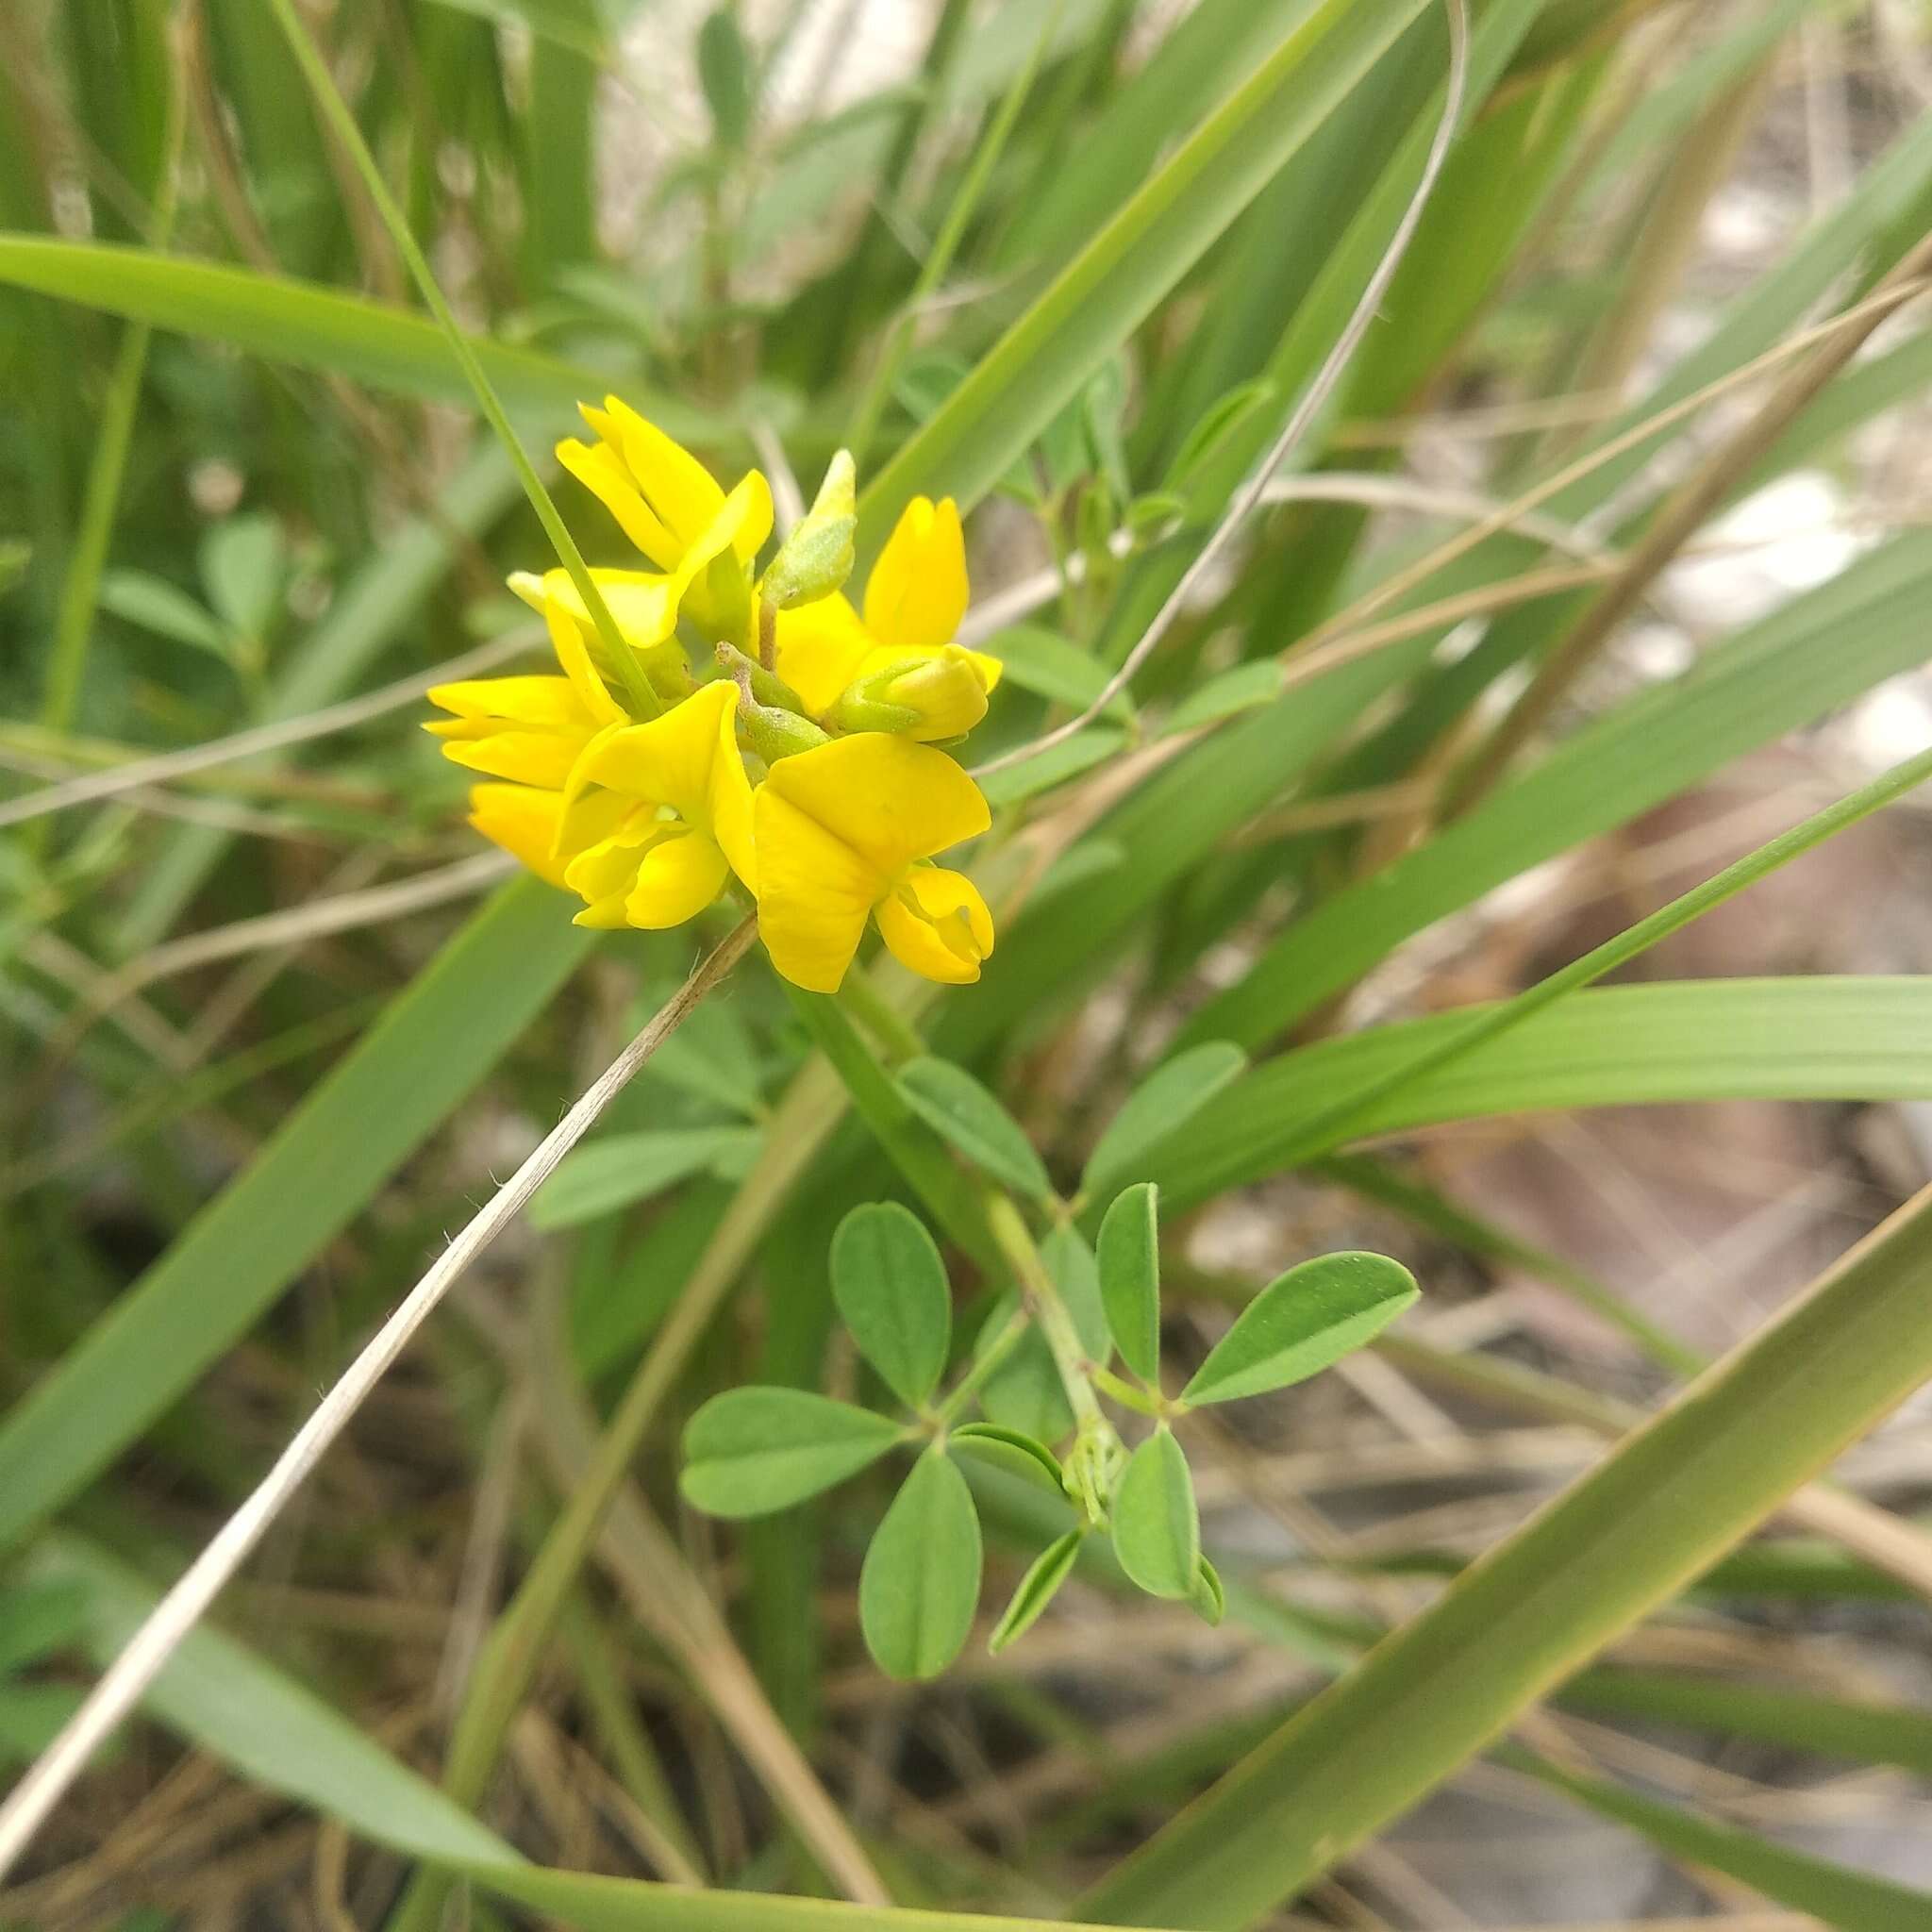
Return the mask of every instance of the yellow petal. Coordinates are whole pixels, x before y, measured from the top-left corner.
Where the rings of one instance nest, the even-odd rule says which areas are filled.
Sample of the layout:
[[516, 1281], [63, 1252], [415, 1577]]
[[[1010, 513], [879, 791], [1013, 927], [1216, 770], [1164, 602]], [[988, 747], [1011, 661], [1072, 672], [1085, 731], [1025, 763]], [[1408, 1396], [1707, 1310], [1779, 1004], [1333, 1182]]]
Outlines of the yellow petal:
[[777, 675], [795, 691], [813, 713], [824, 713], [860, 673], [870, 650], [870, 641], [852, 605], [841, 593], [835, 593], [821, 600], [776, 612], [774, 670]]
[[675, 823], [659, 818], [655, 808], [624, 801], [623, 816], [603, 836], [584, 845], [563, 867], [563, 883], [591, 905], [614, 898], [620, 904], [636, 880], [638, 869], [649, 846], [675, 832]]
[[[716, 751], [710, 772], [707, 803], [709, 834], [722, 849], [733, 872], [754, 894], [758, 889], [753, 793], [736, 735], [737, 688], [722, 681], [717, 688], [726, 695], [718, 708]], [[711, 687], [705, 687], [688, 704]]]
[[[647, 650], [670, 636], [675, 627], [679, 581], [677, 575], [597, 569], [589, 573], [625, 641], [639, 650]], [[568, 572], [558, 567], [545, 573], [541, 580], [545, 607], [554, 603], [575, 620], [588, 645], [595, 631], [588, 608]]]
[[951, 641], [966, 610], [969, 593], [962, 532], [957, 504], [949, 497], [936, 505], [925, 497], [915, 497], [907, 507], [869, 576], [864, 598], [864, 622], [875, 641], [883, 645], [934, 649]]
[[718, 895], [728, 875], [724, 854], [711, 838], [693, 830], [681, 830], [649, 847], [639, 867], [635, 884], [624, 905], [628, 924], [642, 929], [659, 929], [682, 924], [708, 906]]
[[983, 898], [971, 880], [956, 871], [916, 864], [879, 903], [874, 911], [885, 943], [902, 964], [925, 977], [945, 984], [968, 984], [979, 979], [982, 960], [993, 950], [992, 920]]
[[[690, 546], [717, 513], [724, 496], [718, 484], [692, 456], [618, 397], [610, 395], [600, 417], [586, 409], [586, 419], [615, 446], [638, 492], [682, 549]], [[675, 568], [678, 558], [659, 559], [667, 569]]]
[[[485, 837], [510, 853], [533, 872], [560, 890], [564, 887], [564, 861], [554, 855], [566, 816], [560, 792], [514, 784], [481, 784], [472, 788], [470, 824]], [[597, 837], [609, 829], [608, 809], [599, 801], [585, 829]], [[622, 809], [623, 801], [612, 801]]]
[[579, 779], [675, 809], [681, 818], [708, 829], [712, 769], [721, 750], [720, 717], [736, 708], [736, 688], [721, 681], [704, 686], [657, 719], [625, 726], [604, 740], [585, 758]]
[[910, 862], [929, 858], [989, 828], [990, 813], [980, 791], [960, 766], [943, 753], [892, 735], [860, 732], [775, 762], [759, 792], [774, 791], [864, 858], [883, 881], [894, 881]]
[[[790, 982], [815, 991], [836, 991], [858, 949], [873, 904], [890, 883], [857, 852], [772, 789], [769, 779], [753, 795], [760, 886], [758, 899], [759, 932], [776, 970]], [[776, 771], [796, 760], [787, 759], [773, 768]]]
[[544, 618], [556, 656], [589, 714], [600, 725], [623, 722], [628, 715], [610, 694], [591, 659], [586, 636], [587, 624], [555, 597], [545, 596]]
[[[446, 740], [441, 748], [445, 757], [458, 765], [492, 776], [526, 785], [562, 791], [585, 741], [576, 736], [499, 729], [471, 738]], [[462, 721], [452, 721], [437, 729], [462, 728]]]
[[[500, 720], [557, 730], [594, 728], [595, 721], [567, 677], [539, 675], [458, 681], [432, 687], [425, 695], [432, 704], [454, 714], [457, 720]], [[455, 736], [455, 728], [439, 721], [434, 728]]]
[[575, 439], [565, 439], [554, 447], [559, 464], [603, 503], [633, 545], [665, 570], [675, 569], [684, 547], [643, 498], [615, 448], [604, 441], [591, 446]]

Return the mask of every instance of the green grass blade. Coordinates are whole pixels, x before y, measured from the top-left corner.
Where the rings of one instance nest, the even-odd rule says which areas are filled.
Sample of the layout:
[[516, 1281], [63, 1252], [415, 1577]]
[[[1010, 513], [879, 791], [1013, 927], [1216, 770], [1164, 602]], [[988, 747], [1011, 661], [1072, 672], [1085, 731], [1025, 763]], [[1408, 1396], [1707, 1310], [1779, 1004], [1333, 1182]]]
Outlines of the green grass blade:
[[[339, 375], [379, 390], [427, 401], [471, 406], [473, 395], [436, 323], [381, 303], [293, 279], [210, 262], [161, 256], [137, 247], [0, 234], [0, 282], [202, 339], [223, 341], [266, 359]], [[479, 364], [512, 412], [558, 418], [574, 411], [578, 399], [602, 395], [619, 376], [482, 337], [470, 339]], [[667, 396], [643, 392], [623, 376], [626, 396], [669, 433], [691, 441], [717, 438], [719, 421]]]
[[1432, 841], [1373, 877], [1332, 895], [1271, 945], [1241, 982], [1196, 1010], [1175, 1045], [1224, 1038], [1252, 1048], [1280, 1034], [1411, 936], [1541, 861], [1622, 824], [1886, 677], [1922, 662], [1932, 646], [1924, 623], [1924, 600], [1932, 576], [1932, 540], [1914, 533], [1875, 551], [1832, 581], [1710, 652], [1685, 676], [1644, 691], [1565, 741], [1535, 767]]
[[[517, 1861], [518, 1853], [310, 1691], [242, 1644], [204, 1624], [188, 1635], [145, 1694], [144, 1708], [165, 1725], [211, 1752], [245, 1778], [341, 1820], [374, 1840], [424, 1857], [468, 1861]], [[86, 1647], [103, 1667], [111, 1661], [154, 1608], [158, 1594], [138, 1574], [94, 1544], [63, 1531], [44, 1538], [25, 1567], [30, 1577], [76, 1589], [83, 1594]]]
[[1932, 1373], [1932, 1193], [1921, 1193], [1757, 1336], [1730, 1355], [1296, 1717], [1108, 1877], [1082, 1904], [1091, 1918], [1216, 1931], [1245, 1926], [1276, 1907], [1418, 1799], [1615, 1637], [1693, 1579]]
[[1814, 1916], [1841, 1932], [1903, 1932], [1910, 1926], [1932, 1924], [1932, 1895], [1806, 1854], [1757, 1835], [1727, 1826], [1601, 1780], [1575, 1776], [1525, 1753], [1510, 1752], [1508, 1761], [1602, 1815], [1628, 1825], [1681, 1859], [1727, 1874], [1779, 1903]]
[[1858, 1704], [1793, 1690], [1685, 1674], [1601, 1668], [1586, 1674], [1564, 1690], [1562, 1700], [1567, 1707], [1599, 1715], [1640, 1718], [1761, 1740], [1800, 1752], [1831, 1756], [1867, 1764], [1890, 1764], [1932, 1777], [1932, 1710], [1900, 1705]]
[[[287, 720], [324, 707], [341, 696], [360, 673], [414, 623], [451, 565], [453, 532], [475, 535], [500, 517], [518, 496], [517, 479], [505, 453], [487, 441], [465, 462], [436, 498], [437, 518], [417, 516], [399, 527], [339, 587], [325, 614], [302, 641], [286, 672], [273, 686], [260, 722]], [[143, 951], [167, 932], [226, 851], [234, 834], [210, 825], [180, 826], [142, 872], [114, 931], [115, 946], [125, 954]], [[232, 767], [238, 774], [259, 768], [251, 760]]]
[[367, 1204], [402, 1161], [467, 1097], [589, 951], [592, 937], [570, 923], [565, 903], [548, 887], [529, 877], [507, 887], [457, 935], [281, 1128], [250, 1167], [193, 1220], [164, 1255], [0, 1423], [0, 1547], [13, 1542], [77, 1492], [187, 1390]]
[[[1612, 987], [1575, 993], [1485, 1045], [1384, 1097], [1343, 1129], [1353, 1139], [1445, 1122], [1603, 1106], [1668, 1104], [1722, 1099], [1898, 1099], [1932, 1096], [1932, 977], [1859, 976], [1705, 981]], [[1164, 1202], [1175, 1210], [1278, 1171], [1284, 1158], [1312, 1158], [1306, 1129], [1327, 1107], [1327, 1095], [1366, 1090], [1469, 1026], [1468, 1009], [1331, 1039], [1280, 1057], [1235, 1083], [1184, 1139], [1148, 1158], [1146, 1176], [1160, 1181]]]
[[1334, 109], [1426, 0], [1324, 0], [1077, 256], [866, 491], [860, 504], [860, 550], [874, 552], [906, 502], [915, 495], [952, 493], [970, 506], [991, 486]]

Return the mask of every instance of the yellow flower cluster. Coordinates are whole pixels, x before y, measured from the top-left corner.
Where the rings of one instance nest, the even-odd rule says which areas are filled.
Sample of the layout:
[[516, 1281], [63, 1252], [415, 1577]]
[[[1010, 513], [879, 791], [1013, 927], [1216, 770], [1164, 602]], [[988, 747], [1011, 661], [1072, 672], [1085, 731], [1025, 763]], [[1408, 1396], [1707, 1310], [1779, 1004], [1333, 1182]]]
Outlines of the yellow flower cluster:
[[[735, 879], [757, 899], [760, 934], [778, 972], [808, 990], [836, 991], [872, 920], [889, 949], [910, 969], [946, 984], [975, 981], [994, 938], [986, 903], [969, 878], [929, 861], [989, 827], [988, 807], [972, 778], [941, 748], [979, 723], [1001, 665], [953, 642], [969, 598], [960, 517], [953, 501], [913, 500], [877, 560], [857, 610], [837, 587], [850, 564], [851, 463], [841, 457], [812, 514], [762, 579], [755, 566], [774, 525], [770, 487], [756, 470], [726, 493], [694, 458], [615, 397], [583, 413], [597, 441], [559, 443], [558, 460], [600, 499], [654, 570], [591, 572], [631, 662], [617, 666], [567, 572], [511, 577], [511, 588], [542, 613], [561, 673], [449, 683], [428, 692], [446, 716], [427, 724], [448, 758], [494, 780], [473, 788], [471, 824], [541, 876], [583, 899], [578, 924], [662, 928], [691, 919]], [[657, 715], [637, 716], [640, 691], [658, 699]]]

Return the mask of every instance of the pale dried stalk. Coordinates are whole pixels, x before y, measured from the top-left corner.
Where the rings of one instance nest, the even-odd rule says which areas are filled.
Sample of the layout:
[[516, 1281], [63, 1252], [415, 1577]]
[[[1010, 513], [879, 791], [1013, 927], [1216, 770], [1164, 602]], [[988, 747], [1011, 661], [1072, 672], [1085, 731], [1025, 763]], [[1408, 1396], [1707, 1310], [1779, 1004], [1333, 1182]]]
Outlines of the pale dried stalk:
[[974, 767], [972, 774], [981, 778], [1064, 742], [1105, 712], [1158, 646], [1241, 528], [1273, 477], [1324, 408], [1371, 325], [1404, 257], [1442, 169], [1460, 119], [1466, 87], [1468, 23], [1465, 0], [1443, 0], [1449, 33], [1449, 62], [1441, 114], [1414, 192], [1345, 326], [1297, 403], [1282, 431], [1229, 503], [1223, 517], [1126, 657], [1091, 703], [1076, 716], [1033, 741]]
[[430, 669], [365, 694], [302, 716], [267, 724], [218, 740], [140, 759], [63, 781], [0, 805], [0, 828], [75, 805], [98, 801], [237, 760], [344, 731], [420, 700], [430, 687], [489, 672], [541, 641], [541, 628], [525, 626]]
[[105, 1740], [128, 1714], [442, 1298], [511, 1220], [657, 1049], [743, 956], [756, 937], [756, 920], [747, 917], [708, 957], [454, 1240], [340, 1378], [255, 1490], [153, 1610], [60, 1733], [0, 1807], [0, 1879], [12, 1868], [33, 1836]]

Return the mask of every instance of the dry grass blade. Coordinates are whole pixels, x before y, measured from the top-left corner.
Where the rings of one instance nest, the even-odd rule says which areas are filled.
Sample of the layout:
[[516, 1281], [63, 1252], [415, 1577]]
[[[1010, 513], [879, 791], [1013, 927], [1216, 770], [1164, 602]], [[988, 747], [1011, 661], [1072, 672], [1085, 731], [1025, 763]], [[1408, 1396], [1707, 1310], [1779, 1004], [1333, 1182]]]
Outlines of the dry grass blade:
[[0, 1807], [0, 1878], [10, 1870], [46, 1817], [116, 1725], [126, 1716], [437, 1306], [661, 1044], [741, 958], [756, 938], [756, 920], [748, 917], [714, 950], [446, 1248], [326, 1395], [255, 1490], [165, 1596], [59, 1734]]
[[100, 801], [227, 763], [346, 731], [415, 703], [433, 686], [491, 672], [541, 641], [541, 629], [523, 627], [422, 673], [306, 715], [250, 728], [209, 742], [143, 758], [68, 780], [0, 804], [0, 828], [77, 805]]

